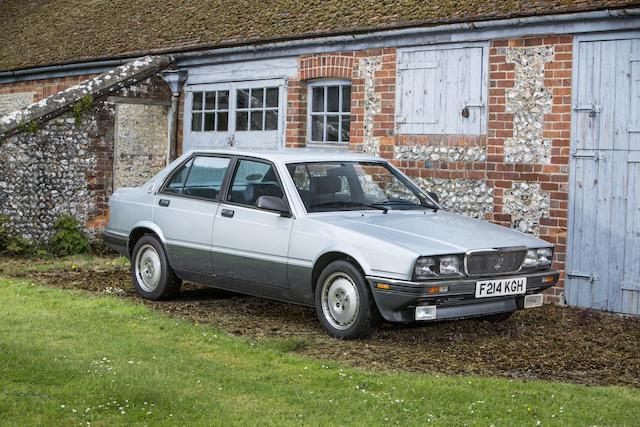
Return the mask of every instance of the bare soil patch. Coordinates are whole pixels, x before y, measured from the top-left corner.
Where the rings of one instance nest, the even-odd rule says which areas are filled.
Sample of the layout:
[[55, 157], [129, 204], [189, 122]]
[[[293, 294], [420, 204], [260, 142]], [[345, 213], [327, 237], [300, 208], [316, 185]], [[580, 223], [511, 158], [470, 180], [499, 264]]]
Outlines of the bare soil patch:
[[0, 275], [28, 278], [54, 287], [85, 290], [97, 294], [111, 293], [126, 298], [135, 299], [155, 309], [186, 320], [213, 325], [227, 332], [254, 340], [266, 338], [296, 339], [301, 345], [296, 346], [296, 352], [319, 358], [337, 361], [367, 369], [508, 377], [522, 379], [541, 379], [593, 385], [623, 385], [640, 387], [640, 320], [596, 311], [547, 305], [539, 309], [520, 311], [505, 322], [495, 324], [482, 320], [466, 320], [414, 325], [383, 324], [379, 332], [370, 339], [359, 341], [341, 341], [328, 337], [321, 328], [312, 309], [241, 295], [185, 283], [178, 299], [166, 302], [141, 301], [134, 293], [128, 269], [115, 263], [89, 268], [85, 265], [68, 269], [26, 273], [0, 264]]

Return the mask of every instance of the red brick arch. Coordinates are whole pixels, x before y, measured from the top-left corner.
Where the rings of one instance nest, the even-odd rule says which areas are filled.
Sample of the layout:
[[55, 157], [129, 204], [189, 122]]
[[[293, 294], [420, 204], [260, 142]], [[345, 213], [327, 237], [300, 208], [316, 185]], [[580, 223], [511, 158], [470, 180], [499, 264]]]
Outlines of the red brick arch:
[[299, 57], [299, 76], [301, 81], [322, 78], [330, 78], [351, 79], [352, 77], [355, 60], [355, 54], [352, 52], [347, 52], [343, 53], [339, 53], [312, 55]]

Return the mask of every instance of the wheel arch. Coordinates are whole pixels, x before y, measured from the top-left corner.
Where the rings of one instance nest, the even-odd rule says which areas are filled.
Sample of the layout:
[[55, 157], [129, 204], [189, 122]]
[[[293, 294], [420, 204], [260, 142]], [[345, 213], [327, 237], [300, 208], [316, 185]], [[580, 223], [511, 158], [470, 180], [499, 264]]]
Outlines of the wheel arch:
[[311, 277], [312, 281], [312, 291], [315, 295], [318, 279], [322, 271], [331, 263], [338, 260], [344, 260], [352, 264], [360, 271], [364, 278], [366, 274], [365, 268], [362, 263], [358, 258], [351, 255], [345, 251], [339, 250], [330, 250], [325, 252], [317, 258], [313, 265], [312, 273]]
[[156, 224], [149, 222], [144, 221], [136, 224], [132, 229], [129, 234], [127, 248], [128, 253], [130, 258], [131, 258], [133, 250], [138, 240], [144, 235], [151, 234], [158, 238], [163, 247], [166, 253], [166, 243], [163, 235], [160, 229]]

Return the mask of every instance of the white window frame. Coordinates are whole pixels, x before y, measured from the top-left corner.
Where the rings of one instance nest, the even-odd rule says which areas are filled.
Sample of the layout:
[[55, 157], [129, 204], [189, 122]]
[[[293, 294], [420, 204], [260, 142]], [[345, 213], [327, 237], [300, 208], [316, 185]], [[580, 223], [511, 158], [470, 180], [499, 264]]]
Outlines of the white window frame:
[[[189, 84], [185, 88], [184, 127], [184, 141], [183, 146], [185, 151], [194, 148], [221, 147], [234, 146], [248, 148], [261, 148], [265, 140], [269, 142], [267, 148], [280, 149], [283, 144], [286, 127], [285, 118], [286, 99], [287, 87], [285, 78], [274, 78], [272, 79], [242, 80], [233, 80], [207, 83]], [[274, 87], [279, 88], [278, 109], [278, 129], [269, 131], [248, 131], [236, 130], [236, 90], [242, 89], [269, 88]], [[193, 109], [193, 93], [203, 91], [218, 91], [223, 90], [229, 90], [228, 131], [192, 131], [191, 124]]]
[[[308, 83], [307, 88], [307, 143], [311, 145], [320, 146], [324, 145], [333, 146], [348, 146], [350, 141], [342, 141], [342, 121], [343, 117], [349, 117], [350, 121], [350, 135], [351, 133], [351, 105], [348, 112], [342, 112], [343, 91], [342, 87], [348, 86], [352, 89], [352, 84], [351, 80], [343, 79], [323, 79], [313, 81]], [[339, 95], [339, 112], [327, 112], [327, 98], [328, 97], [326, 88], [333, 86], [340, 86]], [[327, 141], [327, 116], [335, 116], [336, 114], [339, 118], [338, 141]], [[312, 116], [323, 116], [323, 141], [316, 141], [312, 140]], [[324, 103], [322, 112], [312, 112], [313, 102], [313, 89], [318, 87], [324, 87]]]

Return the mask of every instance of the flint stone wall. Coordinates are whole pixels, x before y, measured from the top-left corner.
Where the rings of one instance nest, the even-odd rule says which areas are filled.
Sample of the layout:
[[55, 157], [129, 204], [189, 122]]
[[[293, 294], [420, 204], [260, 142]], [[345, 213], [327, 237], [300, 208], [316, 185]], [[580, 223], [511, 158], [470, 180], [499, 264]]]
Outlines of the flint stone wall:
[[113, 115], [113, 106], [103, 104], [85, 116], [80, 126], [76, 126], [74, 119], [67, 114], [47, 123], [35, 133], [25, 132], [13, 136], [2, 142], [0, 153], [0, 162], [3, 166], [0, 176], [0, 215], [8, 216], [10, 220], [6, 225], [10, 234], [21, 236], [29, 240], [47, 240], [51, 237], [55, 220], [62, 214], [71, 215], [84, 224], [106, 207], [106, 198], [110, 191], [108, 180], [100, 179], [99, 174], [100, 165], [109, 162], [107, 154], [112, 143], [112, 133], [104, 125]]
[[141, 185], [158, 172], [166, 165], [168, 107], [163, 105], [123, 104], [116, 105], [116, 140], [114, 160], [114, 189]]
[[503, 209], [504, 212], [511, 215], [511, 226], [519, 231], [530, 234], [539, 235], [540, 218], [549, 218], [550, 198], [549, 193], [541, 190], [540, 183], [533, 182], [516, 181], [512, 183], [512, 188], [504, 192]]
[[0, 117], [27, 106], [33, 102], [35, 93], [31, 92], [22, 92], [16, 93], [6, 94], [0, 95]]
[[475, 218], [484, 219], [487, 214], [493, 211], [493, 188], [487, 186], [485, 182], [480, 180], [466, 179], [456, 179], [424, 178], [421, 177], [412, 179], [424, 190], [435, 192], [439, 197], [442, 205], [444, 209], [471, 217]]
[[376, 93], [376, 85], [375, 76], [376, 72], [382, 68], [382, 58], [378, 56], [362, 58], [358, 64], [357, 72], [358, 77], [364, 80], [364, 130], [363, 153], [369, 155], [378, 155], [380, 151], [380, 138], [374, 135], [374, 122], [375, 116], [381, 112], [381, 99], [380, 94]]
[[551, 46], [524, 47], [506, 48], [506, 62], [515, 64], [515, 86], [507, 92], [506, 113], [513, 113], [513, 137], [506, 139], [505, 144], [505, 162], [510, 163], [549, 163], [551, 154], [551, 141], [543, 137], [543, 129], [544, 115], [551, 112], [553, 96], [550, 90], [544, 86], [544, 73], [545, 63], [553, 59], [554, 50]]
[[[0, 139], [0, 215], [10, 218], [5, 225], [11, 235], [19, 235], [29, 240], [45, 242], [52, 236], [54, 223], [61, 214], [73, 216], [81, 223], [89, 237], [96, 237], [106, 224], [108, 199], [112, 192], [114, 180], [114, 153], [116, 126], [116, 104], [121, 110], [119, 128], [121, 141], [125, 147], [143, 143], [146, 156], [132, 149], [120, 159], [117, 182], [121, 184], [135, 185], [149, 178], [164, 166], [167, 138], [167, 105], [171, 96], [168, 86], [156, 75], [142, 78], [134, 72], [139, 61], [134, 61], [131, 66], [124, 66], [104, 74], [100, 80], [117, 80], [114, 90], [95, 99], [90, 109], [81, 115], [80, 123], [68, 112], [49, 117], [52, 102], [59, 111], [68, 111], [72, 106], [59, 101], [68, 93], [90, 94], [89, 85], [96, 84], [97, 79], [92, 79], [30, 106], [25, 109], [3, 117], [2, 122], [10, 135]], [[44, 109], [46, 119], [31, 131], [14, 125], [22, 117], [37, 117]], [[139, 67], [144, 76], [156, 71], [165, 61], [147, 61], [151, 69]], [[104, 86], [100, 86], [98, 94], [105, 91]], [[132, 73], [124, 75], [127, 70]]]

